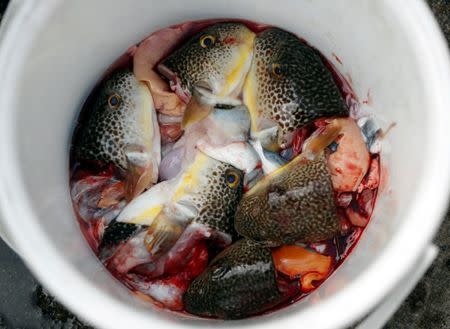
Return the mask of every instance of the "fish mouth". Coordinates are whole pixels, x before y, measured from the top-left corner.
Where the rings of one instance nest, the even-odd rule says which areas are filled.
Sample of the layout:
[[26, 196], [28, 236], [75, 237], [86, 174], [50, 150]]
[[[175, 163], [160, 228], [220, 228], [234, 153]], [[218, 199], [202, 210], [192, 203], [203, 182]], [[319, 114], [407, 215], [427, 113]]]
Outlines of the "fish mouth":
[[210, 84], [208, 82], [204, 81], [199, 81], [201, 82], [197, 82], [194, 87], [194, 90], [198, 92], [200, 96], [203, 96], [209, 98], [213, 97], [214, 93], [214, 91]]
[[201, 82], [196, 83], [193, 89], [193, 93], [197, 96], [201, 103], [205, 105], [216, 106], [221, 105], [226, 106], [233, 108], [242, 104], [242, 102], [234, 97], [230, 96], [221, 96], [217, 94], [217, 93], [211, 86], [208, 82], [204, 81], [199, 81]]
[[[192, 95], [182, 83], [177, 73], [176, 73], [164, 64], [160, 63], [157, 67], [158, 72], [165, 78], [169, 81], [172, 92], [173, 91], [187, 104], [192, 96]], [[195, 84], [193, 88], [194, 89], [193, 93], [197, 92], [199, 96], [202, 96], [210, 100], [214, 94], [214, 90], [208, 82], [204, 81], [200, 81]]]
[[[192, 95], [182, 83], [177, 73], [170, 69], [169, 67], [162, 63], [157, 65], [157, 69], [160, 74], [169, 81], [172, 92], [173, 91], [181, 98], [187, 103], [188, 103]], [[195, 83], [193, 87], [193, 93], [197, 92], [198, 96], [207, 99], [214, 99], [216, 92], [209, 82], [205, 81], [200, 81]]]

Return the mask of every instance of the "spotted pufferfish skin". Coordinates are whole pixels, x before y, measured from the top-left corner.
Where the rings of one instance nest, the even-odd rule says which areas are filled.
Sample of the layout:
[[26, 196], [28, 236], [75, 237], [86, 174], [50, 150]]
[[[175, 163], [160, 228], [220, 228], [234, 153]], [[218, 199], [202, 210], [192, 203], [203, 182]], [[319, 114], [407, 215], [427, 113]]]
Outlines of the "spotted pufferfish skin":
[[171, 54], [158, 65], [158, 71], [169, 79], [173, 81], [176, 76], [181, 82], [181, 87], [192, 95], [194, 86], [200, 85], [209, 89], [215, 96], [226, 96], [240, 92], [244, 78], [248, 71], [252, 59], [253, 45], [255, 34], [243, 24], [229, 22], [231, 23], [218, 23], [204, 29], [196, 34], [180, 47]]
[[[243, 172], [229, 164], [210, 158], [207, 160], [211, 162], [210, 169], [203, 174], [206, 180], [203, 191], [192, 195], [192, 202], [198, 210], [198, 214], [193, 221], [197, 223], [205, 225], [210, 228], [229, 235], [234, 238], [236, 235], [234, 228], [234, 217], [236, 209], [243, 194]], [[200, 157], [208, 157], [205, 155], [201, 154]]]
[[323, 153], [314, 160], [306, 160], [299, 157], [268, 175], [260, 181], [248, 192], [243, 197], [236, 212], [235, 227], [238, 233], [247, 238], [273, 246], [279, 246], [285, 244], [292, 244], [296, 242], [319, 242], [333, 237], [339, 233], [339, 222], [332, 184], [325, 157]]
[[258, 34], [255, 40], [252, 65], [245, 81], [243, 91], [245, 103], [249, 109], [252, 120], [252, 134], [257, 137], [263, 130], [277, 126], [276, 133], [270, 138], [262, 143], [265, 149], [274, 150], [288, 147], [292, 141], [294, 131], [319, 118], [338, 116], [349, 116], [349, 111], [332, 76], [331, 72], [327, 69], [318, 52], [301, 41], [297, 36], [277, 28], [270, 28]]

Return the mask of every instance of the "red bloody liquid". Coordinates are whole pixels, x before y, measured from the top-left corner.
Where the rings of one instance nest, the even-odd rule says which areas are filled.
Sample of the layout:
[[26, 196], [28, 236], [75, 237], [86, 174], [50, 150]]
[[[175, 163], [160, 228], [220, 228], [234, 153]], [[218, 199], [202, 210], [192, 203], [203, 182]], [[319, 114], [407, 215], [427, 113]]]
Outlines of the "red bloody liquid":
[[[124, 187], [122, 173], [112, 166], [104, 163], [81, 161], [71, 153], [70, 170], [70, 182], [73, 205], [81, 231], [92, 249], [98, 256], [103, 233], [107, 224], [106, 218], [112, 219], [117, 216], [124, 205]], [[316, 288], [343, 263], [345, 259], [356, 245], [370, 219], [377, 195], [380, 172], [380, 155], [372, 154], [369, 170], [356, 192], [336, 193], [336, 203], [341, 224], [341, 235], [331, 240], [307, 245], [305, 247], [332, 258], [332, 263], [326, 276], [311, 284]], [[215, 255], [224, 248], [216, 244], [200, 241], [195, 243], [190, 252], [184, 253], [168, 262], [164, 272], [156, 278], [146, 277], [146, 267], [138, 267], [129, 275], [118, 274], [113, 268], [109, 268], [116, 277], [131, 290], [136, 291], [138, 283], [155, 282], [163, 286], [184, 291], [188, 288], [190, 282], [203, 271]], [[297, 301], [313, 291], [301, 286], [299, 277], [293, 278], [279, 272], [277, 275], [280, 288], [287, 297], [285, 301], [265, 313], [271, 312]], [[349, 107], [358, 106], [359, 101], [349, 82], [328, 59], [321, 55], [326, 66], [330, 71], [346, 102]], [[189, 33], [170, 49], [175, 49], [193, 34], [214, 23], [225, 21], [237, 21], [245, 24], [256, 33], [270, 26], [243, 20], [213, 19], [180, 24], [171, 28], [175, 28], [189, 23]], [[113, 63], [101, 79], [107, 78], [115, 70], [127, 67], [132, 68], [136, 44]], [[310, 136], [321, 124], [320, 120], [298, 132], [293, 144], [294, 155], [300, 151], [304, 140]], [[92, 97], [89, 95], [80, 113], [73, 137], [74, 141], [90, 113]], [[152, 301], [156, 306], [168, 308], [183, 313], [182, 299], [175, 299], [170, 305], [158, 302], [140, 293], [136, 294]], [[101, 209], [97, 207], [100, 195], [108, 195]], [[342, 64], [339, 58], [334, 54], [337, 61]], [[96, 86], [91, 95], [95, 93]]]

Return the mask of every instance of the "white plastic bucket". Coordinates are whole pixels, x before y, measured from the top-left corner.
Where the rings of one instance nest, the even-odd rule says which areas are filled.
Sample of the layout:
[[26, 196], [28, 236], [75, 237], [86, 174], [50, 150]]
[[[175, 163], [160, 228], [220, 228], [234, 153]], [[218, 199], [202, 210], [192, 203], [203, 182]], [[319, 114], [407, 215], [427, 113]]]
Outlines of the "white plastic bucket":
[[[341, 328], [351, 323], [374, 307], [411, 271], [438, 227], [447, 204], [450, 178], [450, 80], [449, 56], [442, 35], [424, 2], [419, 0], [284, 0], [232, 0], [222, 1], [190, 0], [141, 1], [99, 0], [93, 1], [28, 0], [13, 2], [1, 33], [0, 65], [2, 73], [0, 84], [0, 195], [2, 236], [9, 242], [39, 279], [56, 297], [77, 314], [99, 328], [165, 328], [210, 326], [223, 327], [239, 325], [262, 328]], [[394, 121], [396, 125], [386, 138], [382, 156], [385, 177], [374, 215], [360, 242], [341, 268], [319, 289], [301, 302], [268, 316], [239, 322], [217, 322], [190, 320], [158, 311], [135, 298], [103, 268], [84, 241], [74, 217], [68, 190], [68, 146], [79, 108], [98, 78], [111, 62], [131, 45], [157, 29], [182, 21], [217, 17], [243, 18], [280, 26], [303, 37], [337, 65], [340, 71], [351, 76], [355, 90], [362, 100], [370, 92], [372, 101], [369, 108], [385, 128]], [[333, 53], [339, 57], [343, 64], [338, 63]]]

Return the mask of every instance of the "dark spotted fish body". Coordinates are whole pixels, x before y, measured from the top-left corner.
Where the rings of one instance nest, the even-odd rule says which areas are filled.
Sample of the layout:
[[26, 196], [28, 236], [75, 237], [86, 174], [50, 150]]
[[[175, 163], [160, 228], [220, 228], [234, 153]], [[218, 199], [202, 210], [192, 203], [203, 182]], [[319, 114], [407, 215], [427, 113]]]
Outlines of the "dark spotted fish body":
[[156, 182], [158, 175], [158, 168], [160, 161], [160, 134], [155, 111], [151, 94], [146, 85], [136, 80], [133, 73], [127, 69], [115, 73], [103, 82], [92, 98], [92, 103], [88, 104], [90, 117], [79, 132], [73, 146], [74, 153], [77, 160], [92, 160], [115, 165], [123, 171], [128, 180], [134, 195], [138, 194], [150, 184]]
[[249, 109], [252, 119], [252, 134], [259, 139], [263, 131], [271, 127], [277, 126], [275, 133], [266, 140], [262, 141], [264, 147], [269, 149], [284, 148], [290, 145], [295, 130], [321, 117], [348, 116], [349, 112], [331, 74], [327, 69], [316, 51], [299, 40], [295, 35], [277, 28], [271, 28], [259, 33], [255, 39], [253, 59], [251, 68], [244, 85], [244, 100]]
[[239, 234], [256, 241], [265, 242], [274, 246], [285, 244], [291, 244], [298, 241], [305, 242], [315, 242], [331, 238], [339, 232], [339, 224], [332, 185], [325, 158], [323, 154], [314, 160], [306, 160], [298, 157], [283, 167], [275, 171], [256, 184], [242, 199], [236, 212], [235, 227]]
[[282, 301], [282, 296], [278, 289], [272, 257], [270, 249], [260, 244], [247, 239], [243, 239], [235, 243], [216, 256], [206, 270], [192, 282], [184, 296], [185, 309], [190, 313], [201, 316], [215, 317], [225, 319], [239, 319], [261, 312], [274, 306]]
[[239, 23], [219, 23], [208, 27], [195, 35], [184, 44], [165, 59], [158, 66], [158, 70], [174, 84], [178, 78], [181, 85], [181, 87], [186, 94], [192, 95], [194, 85], [199, 85], [208, 89], [215, 95], [220, 96], [226, 96], [238, 92], [249, 69], [252, 56], [254, 38], [255, 34], [244, 25]]

